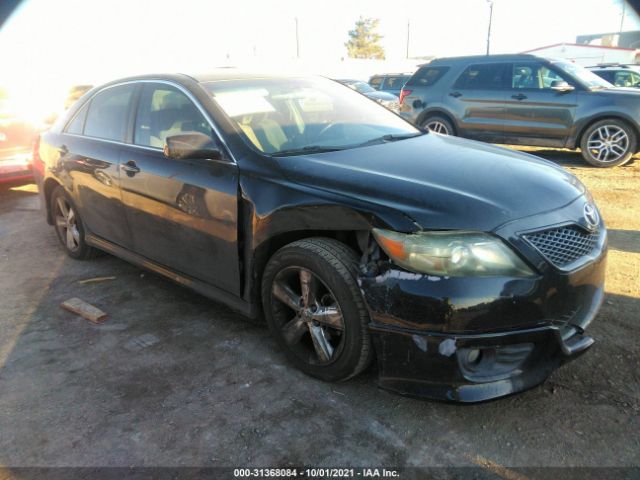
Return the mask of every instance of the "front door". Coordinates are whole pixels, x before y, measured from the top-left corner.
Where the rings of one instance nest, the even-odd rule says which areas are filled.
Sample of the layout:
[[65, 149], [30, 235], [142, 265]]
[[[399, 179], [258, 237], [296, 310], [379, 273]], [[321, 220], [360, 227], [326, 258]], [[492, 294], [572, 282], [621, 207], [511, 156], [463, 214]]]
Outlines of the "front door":
[[577, 101], [577, 90], [562, 92], [551, 89], [552, 83], [564, 81], [571, 84], [571, 79], [565, 77], [551, 66], [538, 61], [525, 61], [512, 64], [510, 86], [506, 100], [505, 143], [525, 145], [533, 145], [557, 147], [564, 147], [573, 125]]
[[120, 160], [121, 172], [122, 198], [133, 239], [133, 250], [147, 258], [186, 275], [206, 282], [234, 294], [239, 294], [240, 286], [238, 244], [238, 167], [225, 154], [221, 160], [176, 160], [165, 157], [162, 148], [167, 136], [189, 131], [204, 133], [218, 140], [206, 118], [186, 94], [174, 86], [160, 83], [145, 83], [140, 96], [134, 128], [133, 145], [123, 149]]

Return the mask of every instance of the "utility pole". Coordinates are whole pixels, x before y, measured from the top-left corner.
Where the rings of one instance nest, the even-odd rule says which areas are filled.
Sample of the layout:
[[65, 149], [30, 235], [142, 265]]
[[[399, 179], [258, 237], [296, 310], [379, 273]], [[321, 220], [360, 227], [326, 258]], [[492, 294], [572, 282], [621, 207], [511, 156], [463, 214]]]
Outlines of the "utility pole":
[[622, 6], [622, 12], [620, 26], [619, 33], [621, 34], [623, 31], [623, 27], [626, 14], [626, 0], [621, 0]]
[[487, 37], [487, 42], [486, 55], [490, 55], [490, 45], [491, 29], [492, 25], [493, 5], [493, 0], [487, 0], [488, 3], [490, 8], [490, 12]]
[[408, 18], [407, 25], [407, 31], [406, 50], [406, 58], [409, 59], [409, 53], [410, 35], [410, 21]]
[[299, 39], [298, 20], [297, 16], [296, 18], [295, 16], [295, 26], [296, 46], [296, 58], [298, 59], [300, 58]]

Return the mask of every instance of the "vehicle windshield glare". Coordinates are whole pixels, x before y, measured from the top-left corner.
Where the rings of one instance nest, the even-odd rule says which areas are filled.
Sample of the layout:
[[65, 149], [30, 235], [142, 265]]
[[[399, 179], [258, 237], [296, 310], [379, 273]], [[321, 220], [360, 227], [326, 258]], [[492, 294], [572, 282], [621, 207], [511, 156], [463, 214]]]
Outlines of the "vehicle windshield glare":
[[349, 83], [346, 85], [360, 93], [366, 93], [375, 92], [376, 90], [368, 84], [362, 81], [357, 81], [359, 82], [355, 82]]
[[271, 155], [316, 153], [320, 151], [354, 148], [380, 140], [380, 142], [400, 140], [423, 133], [385, 108], [336, 82], [321, 78], [288, 78], [284, 79], [248, 79], [206, 82], [202, 84], [219, 106], [233, 122], [250, 146], [263, 153]]
[[556, 62], [554, 65], [575, 78], [576, 78], [588, 88], [612, 88], [613, 85], [596, 74], [577, 64], [566, 62]]

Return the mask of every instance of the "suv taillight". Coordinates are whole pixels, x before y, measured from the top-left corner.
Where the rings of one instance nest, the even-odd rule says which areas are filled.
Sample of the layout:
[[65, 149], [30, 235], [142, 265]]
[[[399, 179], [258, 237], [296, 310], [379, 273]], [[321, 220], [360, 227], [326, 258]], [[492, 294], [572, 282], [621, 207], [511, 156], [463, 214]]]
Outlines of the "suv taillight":
[[399, 104], [402, 105], [405, 97], [411, 94], [413, 92], [410, 90], [402, 89], [400, 93], [399, 100]]

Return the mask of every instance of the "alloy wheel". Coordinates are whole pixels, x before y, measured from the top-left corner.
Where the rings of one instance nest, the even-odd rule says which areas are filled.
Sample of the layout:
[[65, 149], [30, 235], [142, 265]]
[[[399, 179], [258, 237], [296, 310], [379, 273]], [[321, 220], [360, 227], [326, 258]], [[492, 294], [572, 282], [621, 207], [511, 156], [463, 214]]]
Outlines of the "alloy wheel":
[[67, 200], [67, 199], [62, 196], [58, 196], [56, 203], [56, 208], [55, 225], [59, 235], [65, 244], [68, 250], [75, 253], [80, 247], [80, 232], [77, 223], [77, 216], [74, 209]]
[[280, 332], [286, 343], [297, 356], [311, 364], [320, 365], [327, 365], [337, 358], [343, 346], [344, 340], [344, 320], [342, 312], [334, 295], [324, 282], [309, 270], [301, 267], [288, 267], [279, 272], [274, 279], [271, 292], [274, 299], [286, 308], [279, 309], [278, 318], [280, 325]]
[[596, 161], [605, 163], [617, 161], [628, 153], [629, 147], [629, 137], [626, 131], [620, 127], [615, 125], [603, 125], [592, 132], [587, 141], [587, 147], [590, 154]]
[[426, 123], [426, 128], [431, 132], [443, 135], [450, 135], [450, 133], [447, 126], [442, 122], [438, 120], [434, 120]]

